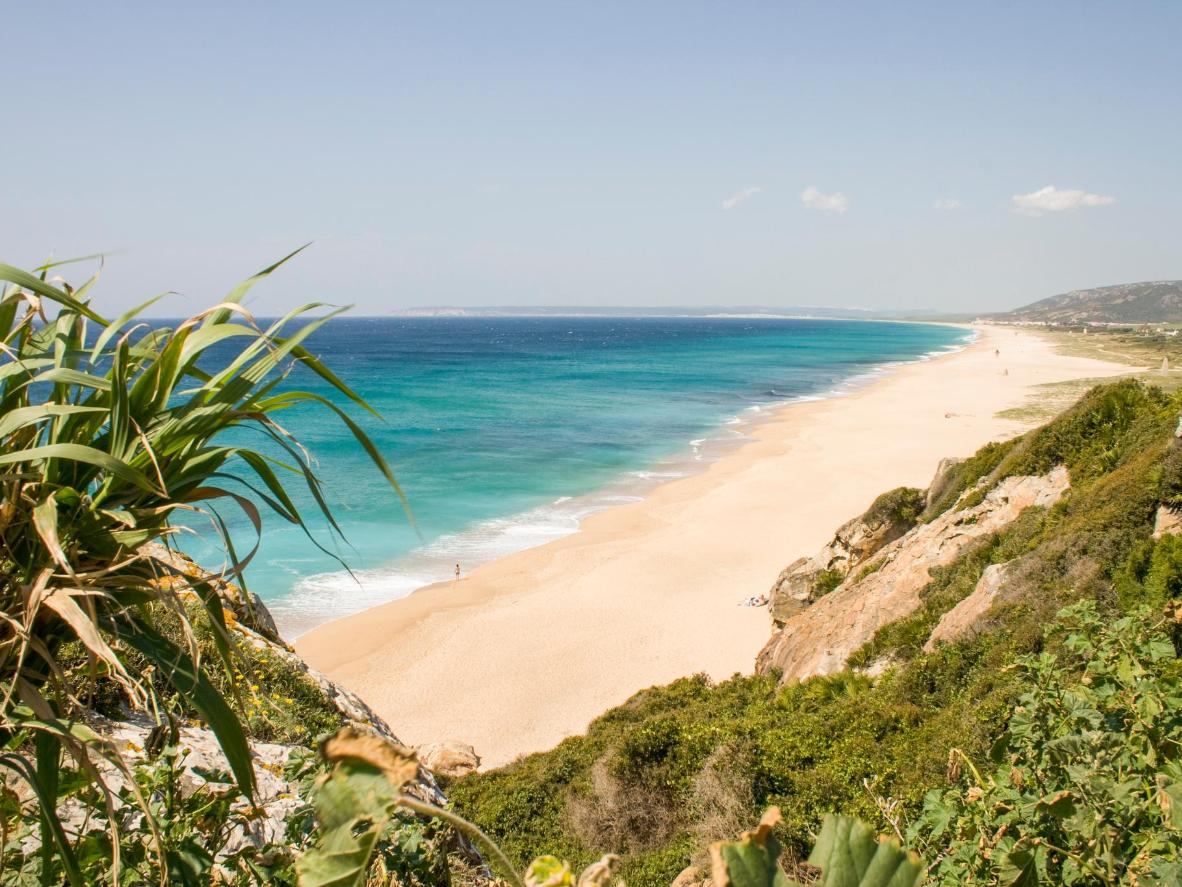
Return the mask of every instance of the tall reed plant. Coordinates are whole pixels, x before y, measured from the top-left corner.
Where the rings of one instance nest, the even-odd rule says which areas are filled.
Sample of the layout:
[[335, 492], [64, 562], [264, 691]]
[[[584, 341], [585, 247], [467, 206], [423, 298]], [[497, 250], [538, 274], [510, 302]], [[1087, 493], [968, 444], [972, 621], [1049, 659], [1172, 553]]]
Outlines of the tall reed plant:
[[[0, 264], [0, 523], [0, 766], [27, 784], [40, 808], [43, 879], [58, 871], [73, 885], [85, 882], [71, 837], [56, 814], [64, 769], [79, 773], [105, 793], [113, 851], [111, 874], [117, 883], [120, 868], [116, 802], [101, 775], [112, 767], [132, 778], [119, 753], [86, 725], [85, 684], [99, 676], [118, 683], [133, 707], [161, 717], [160, 685], [209, 725], [225, 754], [239, 790], [250, 798], [255, 780], [243, 724], [208, 676], [212, 668], [232, 669], [223, 603], [210, 581], [185, 575], [144, 549], [149, 542], [169, 544], [185, 526], [206, 519], [225, 551], [228, 578], [240, 578], [256, 549], [265, 514], [308, 530], [308, 522], [292, 495], [295, 484], [307, 490], [319, 516], [339, 534], [311, 456], [279, 421], [284, 410], [310, 402], [347, 427], [398, 496], [402, 496], [384, 458], [358, 424], [331, 398], [284, 383], [296, 365], [315, 373], [345, 403], [372, 414], [374, 410], [305, 347], [309, 336], [342, 310], [308, 303], [263, 327], [242, 304], [250, 288], [278, 268], [280, 261], [243, 282], [216, 305], [174, 326], [163, 327], [140, 319], [156, 298], [111, 321], [98, 314], [90, 295], [98, 275], [77, 288], [51, 280], [52, 265], [28, 271]], [[225, 508], [237, 509], [255, 530], [247, 544], [230, 537]], [[212, 629], [217, 662], [199, 656], [194, 619]], [[65, 668], [62, 650], [84, 648], [89, 669]], [[261, 448], [244, 447], [234, 429], [253, 429], [265, 442]], [[183, 625], [180, 642], [159, 623], [161, 613]], [[129, 656], [151, 663], [152, 680], [129, 665]]]

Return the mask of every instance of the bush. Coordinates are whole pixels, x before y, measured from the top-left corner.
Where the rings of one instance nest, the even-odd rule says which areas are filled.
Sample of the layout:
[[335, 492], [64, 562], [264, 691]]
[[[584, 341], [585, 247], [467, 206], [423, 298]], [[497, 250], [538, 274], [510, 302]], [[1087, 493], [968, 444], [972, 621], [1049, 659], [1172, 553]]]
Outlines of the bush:
[[1109, 624], [1090, 600], [1064, 610], [1048, 639], [1057, 652], [1021, 657], [1017, 662], [1026, 689], [990, 756], [997, 768], [983, 776], [970, 757], [955, 749], [949, 762], [954, 776], [960, 774], [960, 783], [950, 789], [933, 789], [925, 799], [924, 812], [910, 831], [910, 837], [939, 860], [931, 876], [935, 884], [974, 885], [1055, 883], [1068, 885], [1177, 884], [1182, 880], [1182, 675], [1173, 635], [1176, 623], [1142, 611]]
[[898, 524], [910, 526], [914, 524], [925, 507], [925, 492], [916, 488], [900, 487], [879, 495], [864, 515], [864, 519], [869, 523], [881, 523]]

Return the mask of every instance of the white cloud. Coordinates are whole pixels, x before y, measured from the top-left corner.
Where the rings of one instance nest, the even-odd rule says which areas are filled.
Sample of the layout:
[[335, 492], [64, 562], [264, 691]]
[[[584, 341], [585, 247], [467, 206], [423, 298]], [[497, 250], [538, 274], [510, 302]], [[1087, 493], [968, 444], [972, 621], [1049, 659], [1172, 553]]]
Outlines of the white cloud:
[[953, 211], [962, 207], [961, 201], [955, 198], [943, 197], [935, 201], [933, 208], [938, 211], [947, 212]]
[[849, 199], [839, 192], [831, 194], [825, 194], [821, 192], [814, 186], [810, 186], [801, 193], [801, 200], [807, 207], [825, 212], [844, 213], [849, 207], [850, 203]]
[[1095, 207], [1111, 205], [1117, 201], [1114, 197], [1089, 193], [1079, 189], [1067, 189], [1061, 190], [1049, 185], [1041, 189], [1024, 195], [1014, 195], [1011, 199], [1012, 212], [1030, 216], [1040, 216], [1048, 212], [1056, 212], [1073, 211], [1082, 207]]
[[722, 209], [728, 211], [736, 208], [751, 197], [761, 192], [762, 188], [758, 186], [748, 186], [737, 192], [723, 201], [721, 205]]

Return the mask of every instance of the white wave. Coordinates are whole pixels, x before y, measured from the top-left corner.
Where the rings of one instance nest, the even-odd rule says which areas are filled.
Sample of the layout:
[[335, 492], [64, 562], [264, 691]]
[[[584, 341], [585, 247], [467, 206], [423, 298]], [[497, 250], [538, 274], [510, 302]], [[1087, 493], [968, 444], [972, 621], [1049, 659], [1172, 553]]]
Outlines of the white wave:
[[674, 479], [687, 476], [685, 472], [677, 471], [661, 471], [641, 470], [627, 473], [630, 476], [646, 480], [659, 479]]

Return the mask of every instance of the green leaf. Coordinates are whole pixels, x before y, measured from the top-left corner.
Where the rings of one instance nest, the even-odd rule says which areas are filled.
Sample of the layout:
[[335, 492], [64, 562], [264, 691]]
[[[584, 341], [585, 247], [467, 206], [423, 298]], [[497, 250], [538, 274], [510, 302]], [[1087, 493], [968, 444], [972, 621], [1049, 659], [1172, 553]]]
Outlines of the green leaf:
[[0, 280], [6, 280], [34, 293], [57, 303], [97, 322], [106, 325], [106, 321], [88, 307], [67, 294], [63, 291], [46, 283], [37, 277], [27, 272], [9, 265], [0, 263]]
[[825, 819], [820, 836], [809, 858], [809, 863], [822, 869], [821, 887], [917, 887], [924, 879], [925, 869], [918, 856], [905, 850], [894, 840], [877, 838], [867, 825], [850, 817], [831, 815]]
[[229, 763], [239, 789], [249, 798], [254, 798], [254, 773], [251, 760], [251, 753], [240, 721], [205, 675], [182, 650], [153, 630], [126, 617], [110, 622], [110, 627], [122, 641], [135, 649], [155, 664], [163, 676], [198, 712], [214, 733]]
[[717, 842], [710, 847], [712, 866], [712, 876], [714, 887], [790, 887], [790, 883], [779, 865], [780, 846], [773, 833], [773, 829], [780, 821], [779, 808], [772, 807], [765, 812], [757, 829], [744, 833], [736, 842]]
[[[322, 830], [322, 837], [318, 846], [304, 853], [295, 863], [301, 887], [352, 887], [364, 884], [376, 839], [386, 824], [398, 797], [398, 789], [381, 767], [350, 757], [339, 761], [329, 777], [317, 788], [315, 796], [316, 815]], [[371, 824], [368, 829], [360, 828], [367, 823]]]
[[1039, 812], [1061, 820], [1067, 819], [1074, 815], [1076, 807], [1072, 792], [1066, 789], [1041, 797], [1035, 805]]
[[1157, 775], [1157, 799], [1163, 820], [1175, 828], [1182, 829], [1182, 781], [1175, 777], [1178, 769], [1177, 765], [1167, 766], [1166, 771]]
[[1001, 887], [1036, 887], [1040, 883], [1038, 858], [1035, 852], [1027, 849], [1016, 849], [1005, 855], [1001, 863], [999, 874]]
[[[57, 815], [42, 816], [42, 823], [53, 843], [44, 845], [56, 847], [59, 854], [62, 867], [69, 882], [74, 887], [85, 887], [86, 880], [79, 866], [76, 856]], [[42, 811], [54, 811], [56, 807], [56, 788], [52, 791], [48, 790], [41, 780], [40, 766], [35, 767], [23, 756], [12, 754], [0, 755], [0, 765], [11, 770], [25, 780], [35, 793]], [[56, 772], [51, 776], [56, 781]], [[51, 775], [46, 771], [45, 776]]]
[[0, 465], [21, 463], [49, 459], [59, 459], [87, 464], [106, 471], [133, 485], [150, 493], [158, 492], [146, 476], [141, 472], [109, 454], [86, 445], [66, 443], [58, 443], [0, 454]]
[[295, 864], [300, 887], [360, 887], [366, 883], [369, 863], [378, 837], [378, 828], [371, 828], [358, 835], [353, 834], [351, 825], [343, 825], [324, 834], [321, 847], [307, 851], [298, 858]]

